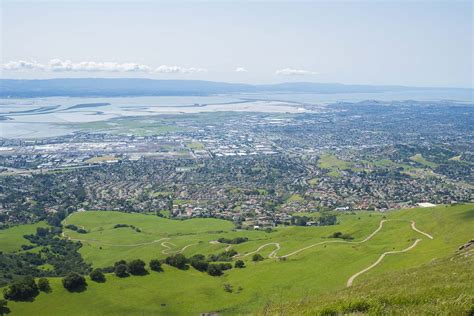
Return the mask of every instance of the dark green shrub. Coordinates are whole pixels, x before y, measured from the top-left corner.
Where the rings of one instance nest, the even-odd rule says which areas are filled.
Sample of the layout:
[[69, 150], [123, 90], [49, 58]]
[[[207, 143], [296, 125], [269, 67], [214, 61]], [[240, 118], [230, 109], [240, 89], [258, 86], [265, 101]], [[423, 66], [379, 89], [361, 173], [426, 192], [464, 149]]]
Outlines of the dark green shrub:
[[181, 254], [176, 254], [171, 256], [170, 256], [165, 259], [165, 263], [169, 265], [177, 268], [182, 270], [186, 270], [189, 268], [187, 264], [187, 260], [185, 256]]
[[69, 291], [72, 292], [79, 292], [85, 290], [87, 286], [87, 283], [84, 277], [78, 273], [72, 272], [62, 279], [63, 286]]
[[0, 316], [2, 316], [10, 313], [11, 312], [7, 305], [9, 305], [8, 304], [7, 300], [1, 299], [0, 300]]
[[197, 270], [202, 272], [207, 271], [209, 264], [205, 259], [204, 255], [202, 255], [198, 254], [190, 258], [189, 262], [190, 260], [191, 266], [192, 266]]
[[37, 285], [34, 280], [30, 275], [26, 277], [13, 283], [7, 287], [4, 291], [4, 298], [9, 300], [18, 301], [28, 301], [32, 300], [39, 294], [39, 290]]
[[146, 265], [145, 262], [139, 259], [137, 259], [130, 261], [128, 264], [128, 270], [130, 274], [135, 275], [143, 275], [147, 274], [147, 270], [145, 268]]
[[357, 302], [352, 302], [347, 305], [344, 309], [343, 312], [346, 313], [363, 313], [368, 312], [369, 308], [370, 310], [370, 305], [368, 302], [362, 301], [355, 301]]
[[219, 264], [209, 264], [208, 266], [207, 273], [212, 276], [219, 276], [223, 274], [222, 270]]
[[237, 260], [235, 263], [234, 267], [237, 268], [245, 268], [245, 264], [244, 261], [240, 260]]
[[337, 316], [338, 314], [337, 310], [330, 308], [325, 308], [321, 310], [319, 314], [321, 316]]
[[38, 285], [39, 290], [47, 293], [51, 292], [51, 289], [50, 284], [48, 279], [44, 278], [40, 278], [37, 283]]
[[115, 274], [116, 276], [121, 278], [129, 276], [128, 270], [128, 266], [126, 264], [120, 263], [115, 266]]
[[91, 280], [92, 280], [99, 283], [104, 283], [106, 280], [106, 278], [102, 270], [97, 268], [92, 271], [89, 276], [90, 276]]
[[158, 272], [162, 272], [163, 270], [161, 266], [161, 262], [160, 261], [156, 259], [152, 259], [149, 264], [151, 270]]
[[252, 261], [256, 262], [264, 260], [264, 258], [259, 254], [254, 254], [252, 257]]

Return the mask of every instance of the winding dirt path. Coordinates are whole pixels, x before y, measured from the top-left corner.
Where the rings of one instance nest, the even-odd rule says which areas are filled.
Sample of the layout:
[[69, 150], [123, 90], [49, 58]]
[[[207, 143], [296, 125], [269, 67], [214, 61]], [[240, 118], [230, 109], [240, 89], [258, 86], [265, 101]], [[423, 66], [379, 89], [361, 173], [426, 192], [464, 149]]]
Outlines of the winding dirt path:
[[279, 243], [277, 242], [268, 243], [260, 246], [254, 251], [244, 254], [238, 254], [233, 257], [247, 257], [247, 256], [258, 252], [262, 249], [268, 246], [274, 245], [277, 248], [269, 254], [268, 258], [278, 259], [279, 258], [286, 258], [297, 254], [306, 250], [314, 247], [319, 245], [335, 243], [354, 244], [361, 244], [366, 242], [373, 238], [383, 227], [384, 223], [388, 221], [403, 221], [411, 223], [411, 228], [415, 231], [431, 239], [435, 239], [431, 235], [420, 230], [415, 226], [416, 224], [414, 221], [410, 220], [397, 219], [389, 220], [380, 220], [379, 227], [364, 239], [360, 241], [352, 241], [338, 240], [324, 241], [320, 242], [301, 248], [290, 253], [282, 256], [277, 256], [277, 253], [281, 248]]
[[173, 250], [171, 249], [173, 248], [167, 245], [168, 244], [169, 244], [173, 246], [177, 246], [170, 242], [165, 242], [167, 241], [161, 243], [161, 245], [162, 247], [167, 248], [162, 250], [162, 254], [169, 254], [169, 251]]
[[262, 245], [259, 247], [254, 251], [241, 255], [238, 254], [233, 257], [241, 257], [243, 258], [258, 252], [264, 248], [268, 246], [274, 245], [277, 248], [269, 254], [269, 258], [274, 258], [276, 257], [276, 253], [280, 248], [280, 244], [275, 242], [271, 242], [273, 243], [269, 243]]
[[106, 243], [96, 239], [77, 239], [66, 236], [66, 238], [73, 241], [88, 242], [92, 242], [103, 245], [114, 247], [134, 247], [148, 245], [152, 244], [157, 243], [163, 240], [167, 240], [170, 238], [163, 238], [156, 240], [154, 240], [149, 242], [130, 244], [114, 244]]
[[406, 248], [402, 250], [396, 251], [391, 251], [383, 253], [373, 264], [366, 268], [356, 273], [349, 278], [346, 285], [348, 287], [352, 286], [354, 279], [361, 275], [362, 274], [370, 270], [379, 264], [380, 264], [386, 255], [403, 253], [408, 251], [414, 248], [421, 240], [422, 239], [417, 239], [413, 244]]
[[[383, 227], [384, 223], [388, 221], [401, 221], [410, 222], [412, 229], [418, 233], [432, 240], [435, 238], [431, 235], [422, 231], [416, 227], [416, 222], [412, 220], [394, 219], [392, 220], [381, 220], [376, 230], [374, 231], [364, 239], [360, 241], [333, 240], [320, 242], [304, 247], [282, 256], [278, 256], [277, 253], [281, 248], [280, 244], [277, 242], [268, 243], [260, 246], [254, 251], [244, 254], [238, 254], [234, 256], [243, 258], [256, 253], [269, 246], [273, 246], [276, 248], [267, 257], [271, 259], [286, 258], [297, 254], [311, 248], [319, 245], [335, 243], [354, 244], [361, 244], [366, 242], [373, 238]], [[85, 242], [93, 242], [107, 246], [118, 247], [132, 247], [148, 245], [160, 242], [162, 247], [167, 248], [162, 250], [162, 254], [170, 254], [172, 251], [172, 247], [168, 245], [177, 246], [169, 241], [165, 241], [171, 238], [163, 238], [147, 242], [131, 244], [113, 244], [105, 243], [96, 239], [75, 239], [67, 236], [63, 230], [62, 236], [70, 240]], [[382, 254], [372, 265], [356, 273], [349, 278], [346, 285], [348, 287], [352, 286], [354, 280], [359, 276], [375, 267], [382, 262], [385, 256], [392, 254], [397, 254], [406, 252], [414, 248], [423, 239], [416, 239], [414, 243], [405, 249], [397, 251], [389, 251]], [[177, 253], [181, 253], [196, 243], [184, 246], [181, 250], [174, 252]], [[67, 220], [73, 213], [64, 219], [63, 223], [66, 225]], [[228, 245], [224, 250], [229, 251], [232, 245]], [[210, 243], [215, 243], [215, 241], [211, 241]], [[80, 227], [84, 229], [81, 225]]]
[[[102, 245], [114, 247], [132, 247], [143, 246], [161, 242], [161, 246], [167, 249], [162, 250], [162, 254], [170, 254], [172, 251], [172, 247], [168, 246], [167, 244], [174, 246], [177, 246], [174, 244], [165, 240], [170, 240], [170, 238], [162, 238], [148, 242], [129, 244], [116, 244], [106, 243], [96, 239], [79, 239], [70, 237], [66, 235], [64, 230], [61, 235], [65, 238], [72, 241], [89, 242], [93, 242]], [[194, 243], [185, 246], [180, 250], [175, 253], [181, 253], [185, 251], [189, 246], [198, 245]], [[80, 227], [84, 229], [81, 225]], [[66, 221], [63, 222], [66, 224]]]
[[411, 228], [417, 232], [424, 235], [430, 239], [434, 239], [435, 238], [431, 235], [418, 229], [417, 227], [416, 229], [415, 222], [413, 221], [411, 221]]
[[[170, 242], [166, 242], [166, 241], [161, 243], [161, 246], [165, 247], [167, 249], [162, 250], [162, 254], [169, 254], [173, 252], [173, 250], [170, 246], [166, 245], [169, 244], [175, 246], [177, 246], [176, 245]], [[194, 245], [198, 245], [195, 243], [184, 246], [181, 250], [175, 252], [173, 253], [177, 253], [176, 254], [184, 252], [186, 249]]]

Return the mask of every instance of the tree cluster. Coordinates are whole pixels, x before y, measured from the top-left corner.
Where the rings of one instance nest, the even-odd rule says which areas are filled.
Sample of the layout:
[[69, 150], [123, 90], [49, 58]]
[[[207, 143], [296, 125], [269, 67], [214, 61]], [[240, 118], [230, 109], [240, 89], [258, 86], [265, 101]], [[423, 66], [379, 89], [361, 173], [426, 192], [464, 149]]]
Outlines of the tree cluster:
[[217, 240], [221, 243], [232, 244], [238, 244], [243, 243], [248, 241], [248, 238], [246, 237], [238, 237], [231, 239], [226, 238], [222, 237]]

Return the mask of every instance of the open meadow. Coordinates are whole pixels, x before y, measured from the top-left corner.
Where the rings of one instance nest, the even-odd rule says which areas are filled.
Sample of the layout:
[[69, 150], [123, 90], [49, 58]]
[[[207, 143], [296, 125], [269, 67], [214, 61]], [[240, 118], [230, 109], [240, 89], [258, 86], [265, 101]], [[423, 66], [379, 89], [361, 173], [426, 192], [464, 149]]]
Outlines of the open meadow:
[[[474, 222], [474, 208], [472, 204], [411, 209], [386, 212], [352, 212], [338, 213], [338, 225], [314, 227], [276, 227], [270, 232], [255, 230], [238, 230], [228, 221], [213, 219], [170, 220], [151, 215], [133, 214], [108, 211], [89, 211], [74, 213], [64, 220], [63, 225], [74, 225], [87, 231], [82, 233], [66, 228], [62, 237], [81, 241], [83, 246], [79, 250], [85, 261], [99, 268], [110, 266], [119, 260], [141, 259], [148, 263], [152, 259], [164, 259], [171, 254], [180, 252], [187, 257], [197, 254], [210, 255], [233, 249], [239, 253], [232, 260], [240, 259], [245, 261], [246, 268], [227, 270], [221, 277], [214, 277], [191, 267], [184, 271], [165, 265], [163, 272], [150, 271], [148, 275], [123, 278], [108, 273], [106, 283], [97, 283], [88, 279], [87, 291], [79, 293], [69, 293], [62, 287], [60, 278], [51, 278], [52, 293], [42, 293], [32, 302], [10, 302], [9, 307], [15, 316], [34, 312], [38, 315], [59, 314], [75, 315], [184, 314], [195, 314], [203, 312], [218, 312], [223, 314], [250, 313], [261, 311], [263, 306], [271, 305], [283, 300], [288, 302], [300, 300], [305, 297], [316, 297], [346, 288], [351, 277], [353, 286], [362, 287], [375, 278], [381, 278], [388, 273], [395, 274], [453, 256], [458, 248], [472, 238], [472, 229]], [[222, 237], [230, 239], [237, 237], [247, 237], [248, 241], [230, 246], [216, 241]], [[353, 239], [329, 238], [335, 231], [350, 235]], [[251, 257], [256, 252], [264, 257], [263, 261], [253, 262]], [[226, 283], [233, 288], [232, 293], [224, 290]], [[129, 227], [116, 227], [124, 223]], [[15, 227], [5, 231], [20, 229]]]

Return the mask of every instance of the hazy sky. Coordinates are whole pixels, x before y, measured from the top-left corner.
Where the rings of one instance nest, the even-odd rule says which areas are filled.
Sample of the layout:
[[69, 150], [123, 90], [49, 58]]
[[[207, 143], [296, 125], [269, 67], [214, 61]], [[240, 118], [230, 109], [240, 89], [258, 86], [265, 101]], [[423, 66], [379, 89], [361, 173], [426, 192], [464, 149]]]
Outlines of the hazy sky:
[[156, 1], [143, 2], [131, 1], [51, 1], [1, 1], [1, 60], [3, 78], [102, 77], [144, 77], [162, 79], [195, 79], [258, 83], [269, 82], [298, 81], [471, 87], [473, 82], [473, 5], [471, 1], [357, 1], [343, 2], [337, 1], [289, 2], [253, 1], [172, 1], [168, 2]]

